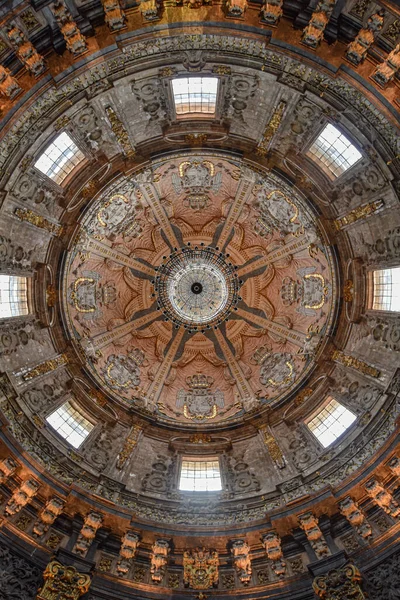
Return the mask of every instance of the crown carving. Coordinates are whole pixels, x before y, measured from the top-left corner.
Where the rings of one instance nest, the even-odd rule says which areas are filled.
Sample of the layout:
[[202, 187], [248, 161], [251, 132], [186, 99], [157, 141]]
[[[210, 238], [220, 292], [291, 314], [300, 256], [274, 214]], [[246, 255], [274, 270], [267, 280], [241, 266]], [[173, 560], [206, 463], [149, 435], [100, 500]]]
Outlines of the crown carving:
[[186, 382], [190, 389], [194, 390], [205, 389], [209, 389], [212, 385], [214, 383], [214, 379], [210, 376], [205, 375], [200, 373], [193, 375], [186, 378]]

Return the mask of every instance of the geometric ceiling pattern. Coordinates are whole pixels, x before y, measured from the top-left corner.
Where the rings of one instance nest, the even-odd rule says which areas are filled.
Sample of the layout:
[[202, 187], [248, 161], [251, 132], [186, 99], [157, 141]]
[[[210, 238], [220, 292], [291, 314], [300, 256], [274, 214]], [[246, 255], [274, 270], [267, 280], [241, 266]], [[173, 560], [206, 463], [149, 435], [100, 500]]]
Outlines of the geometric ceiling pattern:
[[[336, 284], [331, 253], [311, 208], [302, 194], [277, 175], [255, 173], [241, 161], [216, 154], [179, 154], [162, 161], [154, 161], [146, 171], [122, 178], [93, 201], [86, 210], [64, 264], [64, 306], [72, 338], [88, 359], [87, 367], [105, 392], [129, 408], [143, 408], [157, 418], [183, 424], [204, 424], [235, 421], [248, 412], [274, 406], [301, 383], [310, 372], [332, 326]], [[188, 273], [196, 268], [197, 278], [212, 290], [217, 313], [207, 316], [203, 290], [197, 291], [202, 312], [194, 307], [198, 296], [189, 289], [193, 307], [183, 287], [173, 291], [155, 285], [163, 261], [185, 251], [198, 253], [197, 268], [188, 260]], [[180, 308], [171, 304], [167, 318], [161, 295], [175, 294], [187, 311], [194, 310], [193, 320], [180, 320]], [[223, 258], [222, 269], [232, 269], [224, 275], [217, 267], [202, 265], [210, 250]], [[223, 291], [232, 286], [229, 313], [224, 313]], [[182, 267], [175, 266], [173, 276], [180, 280]], [[222, 279], [207, 279], [212, 268]], [[219, 321], [218, 307], [225, 317]]]
[[[229, 0], [222, 4], [197, 0], [186, 3], [122, 0], [16, 0], [0, 9], [0, 275], [19, 278], [26, 285], [28, 314], [0, 319], [0, 598], [77, 599], [87, 591], [90, 600], [192, 598], [307, 600], [314, 598], [397, 599], [399, 586], [400, 453], [398, 435], [400, 374], [398, 357], [400, 330], [398, 311], [373, 307], [376, 275], [399, 265], [400, 197], [399, 74], [399, 9], [393, 2], [275, 0], [263, 3]], [[213, 79], [217, 90], [209, 95], [208, 113], [192, 114], [174, 96], [175, 80]], [[354, 154], [349, 163], [329, 174], [314, 155], [316, 139], [333, 130]], [[40, 158], [54, 151], [61, 135], [77, 162], [56, 178]], [[181, 475], [208, 473], [219, 490], [207, 492], [182, 489]], [[337, 138], [326, 153], [338, 163], [344, 151]], [[308, 426], [317, 424], [317, 434], [327, 428], [330, 444], [322, 443]]]

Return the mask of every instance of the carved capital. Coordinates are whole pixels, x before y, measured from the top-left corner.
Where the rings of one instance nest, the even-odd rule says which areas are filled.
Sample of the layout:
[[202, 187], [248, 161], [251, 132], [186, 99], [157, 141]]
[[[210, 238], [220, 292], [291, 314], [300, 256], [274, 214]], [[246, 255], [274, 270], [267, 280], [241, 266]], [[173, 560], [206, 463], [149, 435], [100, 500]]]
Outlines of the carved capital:
[[55, 597], [58, 600], [77, 600], [88, 591], [91, 583], [91, 579], [89, 575], [80, 573], [72, 566], [64, 566], [57, 561], [52, 561], [47, 566], [43, 575], [44, 581], [44, 585], [39, 591], [36, 600], [53, 600]]
[[339, 569], [334, 569], [330, 571], [325, 575], [316, 577], [313, 582], [313, 589], [318, 597], [327, 600], [346, 600], [350, 598], [354, 600], [365, 600], [365, 597], [360, 587], [361, 577], [360, 573], [355, 565], [348, 564]]

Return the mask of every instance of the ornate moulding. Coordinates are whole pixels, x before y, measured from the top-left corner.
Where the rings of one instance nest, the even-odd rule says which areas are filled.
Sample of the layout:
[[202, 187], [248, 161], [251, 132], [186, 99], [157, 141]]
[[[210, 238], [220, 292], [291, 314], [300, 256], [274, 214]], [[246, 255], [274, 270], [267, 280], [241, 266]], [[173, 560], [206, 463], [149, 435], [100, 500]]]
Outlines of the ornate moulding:
[[[217, 375], [225, 370], [217, 350], [205, 348], [207, 359], [213, 354], [214, 375], [186, 372], [186, 346], [190, 347], [190, 339], [180, 339], [184, 358], [173, 356], [167, 398], [156, 398], [157, 371], [145, 380], [155, 397], [151, 398], [140, 381], [165, 351], [172, 338], [171, 326], [160, 319], [132, 324], [132, 307], [121, 299], [138, 302], [138, 270], [142, 274], [148, 269], [140, 306], [146, 311], [151, 303], [153, 266], [162, 264], [162, 256], [175, 252], [170, 236], [186, 243], [211, 244], [218, 229], [217, 216], [229, 219], [226, 201], [231, 194], [240, 198], [240, 185], [247, 185], [246, 198], [232, 236], [224, 252], [237, 267], [245, 269], [242, 253], [248, 262], [258, 258], [254, 246], [243, 244], [247, 237], [258, 240], [262, 261], [273, 252], [278, 269], [288, 269], [287, 279], [273, 292], [283, 307], [302, 307], [304, 312], [296, 312], [296, 322], [310, 325], [307, 312], [330, 308], [322, 327], [328, 332], [333, 321], [334, 280], [331, 253], [324, 248], [325, 237], [318, 232], [299, 253], [309, 269], [315, 259], [308, 251], [309, 243], [323, 247], [319, 258], [329, 275], [330, 290], [313, 271], [298, 274], [286, 256], [273, 229], [276, 207], [296, 245], [301, 241], [301, 220], [308, 226], [311, 210], [300, 193], [283, 179], [259, 166], [219, 152], [169, 155], [168, 160], [177, 163], [172, 167], [160, 157], [147, 170], [131, 162], [127, 177], [115, 182], [112, 192], [87, 184], [78, 199], [63, 198], [63, 206], [87, 208], [79, 235], [79, 251], [72, 257], [73, 267], [82, 270], [78, 277], [64, 280], [64, 307], [71, 330], [77, 335], [90, 363], [88, 370], [107, 391], [100, 401], [103, 407], [114, 402], [120, 411], [135, 405], [139, 417], [157, 418], [161, 426], [187, 425], [189, 431], [197, 430], [204, 423], [227, 429], [244, 418], [248, 424], [256, 420], [259, 406], [275, 407], [301, 383], [292, 379], [293, 362], [300, 372], [302, 361], [286, 349], [273, 353], [261, 337], [270, 335], [263, 328], [269, 294], [261, 294], [263, 281], [257, 284], [254, 296], [243, 288], [243, 301], [257, 310], [252, 313], [238, 304], [234, 307], [258, 317], [258, 323], [247, 322], [247, 332], [215, 333], [227, 353], [232, 345], [237, 353], [252, 358], [239, 365], [247, 382], [246, 363], [258, 379], [257, 386], [269, 387], [269, 399], [261, 393], [252, 408], [246, 382], [241, 385], [238, 400], [228, 377]], [[86, 455], [74, 452], [65, 468], [65, 454], [59, 447], [50, 453], [48, 438], [33, 426], [31, 415], [20, 418], [14, 392], [9, 390], [2, 406], [13, 435], [28, 453], [48, 470], [50, 476], [67, 488], [75, 483], [105, 511], [103, 500], [114, 503], [122, 515], [134, 513], [138, 521], [163, 523], [179, 530], [188, 526], [225, 529], [264, 521], [267, 514], [279, 515], [288, 503], [322, 493], [329, 486], [341, 486], [344, 475], [362, 477], [363, 466], [383, 450], [394, 431], [398, 410], [392, 395], [382, 404], [382, 412], [366, 430], [366, 437], [335, 453], [315, 456], [300, 475], [290, 476], [271, 493], [252, 496], [243, 508], [226, 500], [214, 506], [182, 508], [180, 500], [169, 498], [163, 506], [147, 497], [129, 492], [122, 483], [88, 465]], [[250, 57], [258, 67], [279, 77], [281, 83], [291, 81], [319, 97], [334, 98], [344, 109], [352, 107], [364, 116], [360, 127], [373, 128], [386, 139], [385, 154], [392, 159], [397, 153], [397, 142], [390, 122], [347, 81], [340, 77], [335, 79], [263, 45], [255, 39], [246, 46], [231, 36], [208, 35], [126, 42], [123, 53], [118, 49], [93, 68], [77, 69], [37, 97], [2, 140], [0, 159], [5, 180], [9, 165], [27, 150], [31, 141], [51, 120], [61, 116], [66, 100], [73, 101], [76, 93], [85, 92], [90, 100], [144, 58], [157, 67], [167, 50], [179, 61], [183, 52], [216, 51], [223, 60], [246, 64]], [[101, 343], [93, 350], [90, 343], [96, 319], [106, 326], [97, 335], [111, 335], [117, 328], [140, 330], [136, 345], [128, 349], [124, 335], [116, 340], [121, 344], [110, 354]], [[286, 332], [286, 345], [294, 344], [294, 328], [278, 321], [279, 330], [270, 329], [272, 344], [280, 344]], [[123, 471], [137, 442], [136, 430], [119, 451]], [[154, 231], [157, 200], [167, 215], [163, 236]], [[319, 302], [302, 302], [301, 294], [312, 283]], [[283, 391], [274, 396], [277, 379], [270, 374], [276, 365]], [[125, 130], [117, 124], [121, 143], [127, 153]], [[161, 348], [145, 353], [158, 335]], [[110, 326], [100, 321], [107, 316], [117, 321]], [[281, 354], [279, 363], [271, 363], [271, 354]], [[96, 259], [106, 266], [96, 271]], [[111, 314], [116, 305], [122, 317]], [[309, 375], [304, 368], [301, 385]], [[231, 330], [238, 330], [240, 323], [232, 323]], [[200, 218], [208, 222], [200, 231]], [[154, 246], [142, 242], [147, 235]], [[302, 455], [302, 441], [295, 440]], [[96, 201], [89, 205], [92, 194], [96, 194]], [[148, 315], [136, 315], [138, 319], [152, 317]], [[248, 335], [251, 327], [258, 335]], [[280, 193], [269, 194], [279, 186]], [[218, 444], [218, 435], [211, 438]]]

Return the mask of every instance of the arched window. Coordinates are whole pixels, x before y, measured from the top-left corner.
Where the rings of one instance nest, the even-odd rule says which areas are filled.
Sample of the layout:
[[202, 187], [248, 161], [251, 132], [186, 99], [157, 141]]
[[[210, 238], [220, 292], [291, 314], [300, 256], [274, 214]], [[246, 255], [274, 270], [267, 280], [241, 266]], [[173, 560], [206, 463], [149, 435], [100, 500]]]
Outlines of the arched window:
[[390, 311], [400, 311], [400, 267], [377, 270], [373, 271], [373, 299], [372, 306], [373, 310]]
[[332, 444], [351, 426], [357, 417], [349, 410], [332, 397], [328, 397], [328, 401], [324, 406], [307, 424], [310, 430], [325, 448]]
[[79, 448], [79, 447], [94, 428], [94, 424], [88, 420], [68, 401], [67, 401], [46, 418], [47, 422], [56, 430], [59, 435], [75, 448]]
[[62, 132], [45, 150], [34, 164], [35, 167], [56, 183], [60, 185], [76, 166], [85, 159], [85, 156], [66, 132]]
[[183, 457], [181, 466], [179, 490], [184, 491], [201, 492], [220, 491], [222, 488], [219, 462], [218, 457], [196, 458], [198, 457]]
[[28, 314], [27, 287], [27, 278], [12, 275], [0, 274], [0, 318], [6, 318], [20, 316]]
[[215, 116], [218, 85], [218, 78], [214, 77], [187, 77], [185, 78], [172, 79], [172, 88], [175, 105], [176, 115], [178, 116], [191, 113], [207, 116]]
[[332, 179], [338, 177], [351, 167], [362, 158], [361, 154], [351, 142], [335, 127], [331, 124], [327, 124], [318, 137], [313, 143], [306, 154], [317, 163], [326, 173]]

